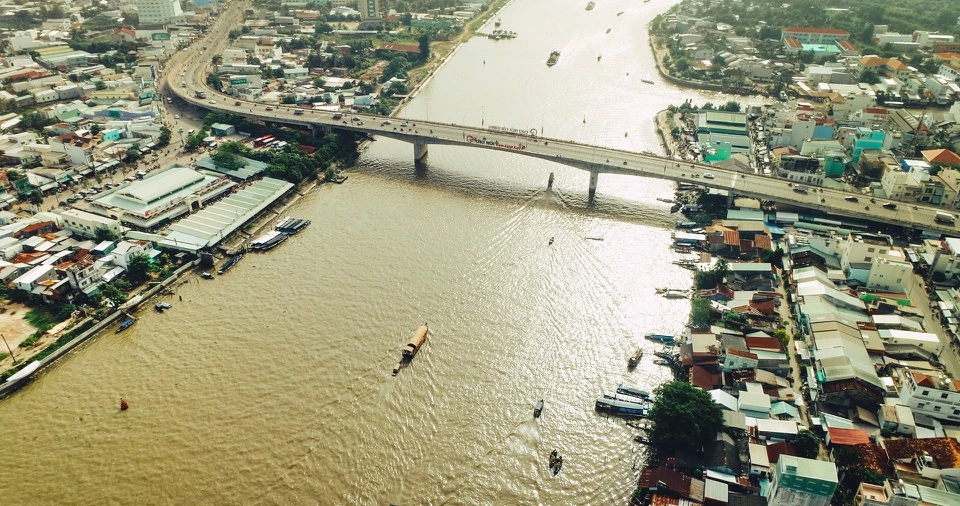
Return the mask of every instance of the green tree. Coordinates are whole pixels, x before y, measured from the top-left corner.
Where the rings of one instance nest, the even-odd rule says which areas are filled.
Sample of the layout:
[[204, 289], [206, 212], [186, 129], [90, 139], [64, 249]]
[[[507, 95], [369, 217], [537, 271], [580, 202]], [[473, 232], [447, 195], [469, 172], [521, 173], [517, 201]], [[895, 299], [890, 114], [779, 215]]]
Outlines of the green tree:
[[793, 443], [799, 457], [811, 459], [816, 459], [820, 451], [821, 440], [816, 434], [811, 431], [806, 429], [802, 429], [798, 433]]
[[138, 254], [131, 258], [127, 266], [126, 273], [127, 278], [135, 287], [146, 281], [149, 277], [149, 273], [151, 269], [151, 265], [149, 257], [144, 254]]
[[430, 54], [430, 33], [422, 33], [418, 39], [419, 47], [419, 55], [421, 60], [425, 61], [429, 58]]
[[43, 196], [38, 190], [34, 190], [20, 196], [27, 202], [33, 205], [40, 206], [43, 202]]
[[720, 106], [719, 110], [723, 111], [732, 112], [741, 112], [741, 104], [736, 101], [727, 101], [724, 105]]
[[245, 167], [245, 162], [240, 157], [233, 153], [221, 150], [217, 150], [217, 152], [210, 156], [217, 167], [229, 171], [235, 171]]
[[651, 444], [661, 454], [668, 455], [681, 450], [696, 451], [704, 444], [712, 440], [723, 427], [724, 421], [721, 408], [706, 391], [697, 388], [686, 382], [680, 381], [672, 381], [661, 385], [656, 390], [656, 400], [650, 412], [649, 419], [654, 426], [649, 433]]
[[880, 78], [876, 73], [872, 71], [866, 70], [860, 76], [860, 82], [868, 84], [876, 84], [880, 82]]
[[104, 226], [95, 229], [94, 233], [95, 237], [98, 242], [107, 241], [111, 241], [115, 242], [121, 239], [120, 235], [114, 231]]
[[694, 297], [691, 303], [691, 314], [690, 318], [692, 327], [697, 328], [706, 328], [710, 326], [712, 312], [710, 300], [700, 297]]
[[784, 328], [780, 328], [774, 331], [774, 336], [779, 342], [782, 348], [785, 350], [787, 349], [789, 342], [789, 337], [786, 330]]
[[110, 303], [109, 306], [116, 307], [122, 304], [127, 300], [127, 296], [115, 286], [109, 283], [104, 283], [100, 288], [99, 294]]
[[158, 140], [158, 145], [161, 147], [168, 145], [172, 136], [172, 132], [167, 126], [163, 126], [160, 128], [160, 132]]
[[859, 458], [859, 454], [854, 447], [843, 445], [837, 445], [833, 450], [833, 460], [836, 465], [841, 468], [846, 468], [856, 463]]

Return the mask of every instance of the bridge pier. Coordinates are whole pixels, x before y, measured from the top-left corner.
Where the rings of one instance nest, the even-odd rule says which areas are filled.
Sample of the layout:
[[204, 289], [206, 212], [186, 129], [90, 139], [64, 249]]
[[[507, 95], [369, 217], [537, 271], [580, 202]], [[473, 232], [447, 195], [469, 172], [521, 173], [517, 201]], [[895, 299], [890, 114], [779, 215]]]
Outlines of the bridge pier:
[[734, 205], [735, 195], [732, 189], [728, 192], [727, 200], [726, 205], [727, 203], [727, 209], [732, 209]]
[[589, 189], [588, 196], [589, 200], [593, 200], [596, 192], [598, 181], [599, 172], [593, 169], [590, 173]]
[[428, 143], [418, 140], [414, 142], [414, 159], [415, 163], [420, 164], [424, 162], [428, 154]]

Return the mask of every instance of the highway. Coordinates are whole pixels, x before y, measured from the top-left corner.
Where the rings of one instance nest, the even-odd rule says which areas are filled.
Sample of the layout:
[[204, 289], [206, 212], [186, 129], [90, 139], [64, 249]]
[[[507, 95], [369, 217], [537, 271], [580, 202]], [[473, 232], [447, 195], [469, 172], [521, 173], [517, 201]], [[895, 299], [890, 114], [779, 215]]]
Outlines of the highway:
[[[459, 125], [349, 113], [335, 120], [333, 112], [271, 105], [240, 100], [217, 92], [206, 85], [205, 78], [212, 65], [212, 58], [228, 46], [228, 30], [242, 24], [243, 3], [234, 3], [222, 13], [203, 38], [171, 58], [161, 76], [161, 90], [198, 107], [258, 119], [266, 122], [313, 128], [333, 127], [371, 135], [389, 137], [413, 143], [415, 155], [423, 153], [429, 144], [458, 145], [505, 151], [552, 161], [591, 172], [591, 196], [596, 188], [598, 173], [612, 173], [653, 177], [731, 191], [737, 195], [756, 198], [818, 210], [831, 214], [954, 235], [957, 229], [954, 225], [937, 223], [933, 217], [944, 208], [897, 202], [895, 210], [882, 207], [888, 200], [871, 198], [838, 190], [809, 188], [808, 193], [801, 193], [786, 181], [769, 177], [732, 171], [701, 164], [679, 163], [674, 159], [519, 133], [509, 133]], [[197, 92], [205, 92], [206, 98], [196, 98]]]

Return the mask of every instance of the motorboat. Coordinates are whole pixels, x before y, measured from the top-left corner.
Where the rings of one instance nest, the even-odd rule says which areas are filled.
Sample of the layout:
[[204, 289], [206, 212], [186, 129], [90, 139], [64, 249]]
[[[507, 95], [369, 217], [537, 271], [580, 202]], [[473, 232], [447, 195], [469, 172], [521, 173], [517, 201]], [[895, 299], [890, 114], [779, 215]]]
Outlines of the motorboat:
[[620, 384], [617, 388], [616, 393], [622, 394], [635, 397], [642, 400], [647, 402], [651, 401], [653, 397], [651, 393], [625, 384]]
[[672, 335], [661, 334], [651, 333], [647, 333], [644, 337], [650, 340], [659, 341], [666, 344], [671, 344], [675, 341], [675, 337]]
[[278, 231], [290, 235], [294, 235], [302, 230], [312, 223], [311, 220], [286, 217], [278, 222], [274, 229]]
[[643, 354], [643, 348], [638, 348], [634, 353], [628, 360], [628, 367], [632, 369], [632, 368], [636, 368], [642, 358]]
[[404, 360], [411, 361], [425, 342], [429, 332], [428, 325], [425, 323], [417, 328], [412, 335], [408, 343], [401, 351], [402, 356]]
[[544, 406], [544, 401], [545, 400], [541, 399], [535, 404], [535, 407], [533, 413], [534, 419], [539, 418], [542, 413]]
[[34, 373], [40, 366], [41, 362], [35, 360], [28, 364], [12, 375], [6, 379], [7, 383], [15, 382], [28, 377]]
[[614, 397], [615, 398], [608, 397], [607, 394], [597, 399], [595, 405], [596, 412], [603, 412], [623, 416], [631, 416], [644, 417], [649, 414], [649, 407], [644, 404], [628, 400], [624, 400]]
[[549, 56], [547, 62], [546, 61], [547, 66], [551, 67], [555, 65], [557, 62], [560, 56], [560, 51], [552, 51]]
[[133, 325], [136, 321], [136, 319], [132, 317], [127, 316], [120, 324], [116, 332], [118, 333], [123, 331], [127, 329]]
[[201, 272], [201, 277], [204, 279], [213, 279], [213, 274], [209, 272], [203, 272], [202, 274]]
[[172, 304], [165, 302], [158, 302], [153, 306], [156, 311], [161, 313], [168, 309], [170, 309], [173, 307]]

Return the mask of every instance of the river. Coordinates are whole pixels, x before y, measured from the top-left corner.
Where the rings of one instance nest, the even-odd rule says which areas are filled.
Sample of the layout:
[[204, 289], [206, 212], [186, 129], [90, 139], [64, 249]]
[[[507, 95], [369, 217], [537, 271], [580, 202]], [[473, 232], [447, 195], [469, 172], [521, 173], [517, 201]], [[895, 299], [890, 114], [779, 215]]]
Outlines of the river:
[[[593, 399], [623, 381], [651, 389], [670, 376], [666, 369], [653, 365], [655, 346], [641, 337], [646, 332], [680, 333], [689, 314], [688, 301], [658, 298], [655, 287], [689, 287], [691, 274], [671, 264], [670, 233], [676, 218], [655, 198], [673, 196], [670, 182], [602, 174], [595, 203], [586, 202], [588, 173], [542, 161], [476, 149], [432, 147], [425, 169], [414, 170], [411, 145], [380, 139], [369, 146], [345, 185], [327, 186], [298, 201], [287, 214], [314, 220], [308, 229], [268, 254], [249, 255], [229, 273], [210, 281], [193, 278], [168, 299], [175, 307], [163, 315], [146, 310], [128, 332], [103, 334], [0, 404], [0, 424], [6, 432], [0, 486], [10, 504], [180, 503], [185, 504], [622, 504], [636, 484], [635, 459], [643, 452], [622, 420], [597, 416]], [[668, 103], [727, 99], [664, 85], [657, 76], [646, 40], [645, 24], [670, 2], [602, 1], [589, 13], [583, 1], [515, 0], [502, 11], [503, 28], [520, 32], [516, 40], [498, 41], [476, 38], [464, 44], [403, 112], [403, 117], [542, 130], [547, 136], [639, 150], [660, 151], [651, 118]], [[394, 378], [389, 373], [410, 333], [426, 320], [434, 333], [412, 364]], [[547, 454], [556, 447], [566, 457], [562, 472], [554, 478], [546, 467]], [[641, 344], [648, 351], [637, 371], [626, 371], [626, 358]], [[539, 398], [547, 400], [543, 417], [532, 420], [533, 403]], [[543, 63], [554, 48], [563, 54], [553, 69]], [[130, 411], [117, 411], [120, 395], [130, 402]], [[545, 190], [549, 172], [557, 173], [553, 191]]]

